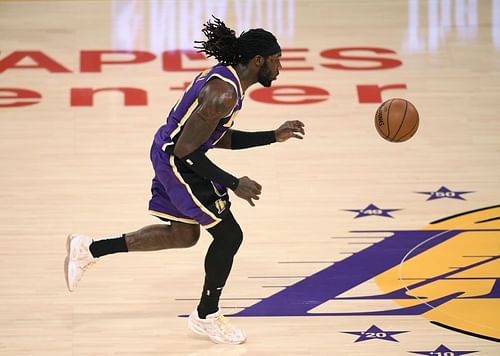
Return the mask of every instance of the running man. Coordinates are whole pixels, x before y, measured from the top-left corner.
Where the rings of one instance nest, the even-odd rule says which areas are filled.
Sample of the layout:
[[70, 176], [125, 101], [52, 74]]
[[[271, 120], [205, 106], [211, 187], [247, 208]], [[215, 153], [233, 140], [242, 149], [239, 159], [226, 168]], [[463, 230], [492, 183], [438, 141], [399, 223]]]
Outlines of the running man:
[[237, 178], [210, 161], [206, 154], [211, 148], [242, 149], [286, 141], [291, 138], [303, 139], [305, 125], [299, 121], [287, 121], [275, 130], [256, 132], [246, 132], [231, 129], [235, 118], [241, 108], [246, 90], [256, 82], [268, 88], [277, 77], [281, 68], [281, 49], [274, 35], [263, 29], [252, 29], [238, 36], [220, 20], [215, 18], [204, 25], [203, 33], [207, 36], [207, 41], [197, 41], [199, 51], [218, 60], [218, 64], [197, 75], [170, 112], [164, 125], [159, 128], [152, 144], [150, 156], [155, 173], [152, 183], [149, 212], [167, 223], [147, 226], [137, 231], [110, 238], [100, 240], [81, 235], [71, 234], [67, 238], [66, 277], [69, 290], [74, 291], [88, 266], [96, 262], [100, 257], [114, 253], [136, 251], [151, 251], [174, 248], [184, 248], [194, 246], [200, 237], [200, 225], [210, 233], [213, 239], [205, 258], [205, 278], [200, 301], [197, 307], [188, 318], [189, 328], [195, 333], [206, 336], [216, 343], [240, 344], [246, 341], [246, 335], [242, 330], [225, 319], [218, 306], [221, 294], [230, 273], [234, 257], [242, 241], [243, 234], [230, 209], [228, 187], [237, 197], [246, 200], [252, 207], [263, 189], [260, 184], [246, 176]]

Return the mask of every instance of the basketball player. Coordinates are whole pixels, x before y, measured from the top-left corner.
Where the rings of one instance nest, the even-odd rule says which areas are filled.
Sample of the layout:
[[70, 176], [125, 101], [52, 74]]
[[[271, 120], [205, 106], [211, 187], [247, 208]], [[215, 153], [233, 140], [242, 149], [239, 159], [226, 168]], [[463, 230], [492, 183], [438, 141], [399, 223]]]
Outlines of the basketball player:
[[246, 200], [252, 207], [261, 194], [261, 185], [248, 177], [237, 178], [216, 165], [205, 154], [211, 148], [241, 149], [272, 144], [294, 138], [301, 139], [304, 132], [304, 124], [299, 121], [287, 121], [276, 130], [257, 132], [244, 132], [231, 129], [235, 117], [241, 108], [245, 92], [251, 85], [257, 83], [269, 88], [279, 74], [281, 49], [274, 35], [262, 29], [253, 29], [243, 33], [239, 37], [220, 20], [214, 17], [214, 22], [208, 21], [204, 26], [203, 33], [207, 36], [207, 41], [197, 41], [199, 50], [209, 57], [215, 57], [219, 64], [197, 75], [170, 112], [164, 125], [160, 127], [154, 138], [150, 155], [155, 174], [152, 183], [152, 196], [149, 203], [149, 212], [168, 223], [147, 226], [135, 232], [127, 233], [115, 238], [97, 240], [81, 235], [70, 235], [67, 240], [66, 277], [69, 290], [74, 290], [88, 266], [96, 262], [100, 257], [118, 252], [149, 251], [173, 248], [184, 248], [194, 246], [200, 237], [200, 224], [214, 237], [205, 258], [205, 277], [200, 303], [188, 318], [189, 329], [198, 334], [207, 336], [215, 343], [242, 344], [246, 339], [244, 332], [224, 318], [218, 306], [221, 293], [231, 270], [233, 259], [242, 241], [242, 232], [230, 209], [228, 187], [237, 197]]

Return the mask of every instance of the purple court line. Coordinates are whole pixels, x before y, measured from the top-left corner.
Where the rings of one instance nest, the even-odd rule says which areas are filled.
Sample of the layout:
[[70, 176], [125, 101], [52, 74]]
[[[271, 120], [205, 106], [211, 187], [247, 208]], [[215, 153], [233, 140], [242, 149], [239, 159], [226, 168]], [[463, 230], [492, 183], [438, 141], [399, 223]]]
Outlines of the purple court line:
[[499, 278], [497, 277], [450, 277], [442, 279], [445, 280], [485, 280], [490, 279], [495, 280]]
[[[495, 280], [499, 278], [497, 277], [448, 277], [443, 279], [444, 280], [486, 280], [490, 279]], [[399, 278], [399, 280], [427, 280], [427, 278]]]
[[[220, 298], [220, 300], [262, 300], [262, 298], [253, 298], [249, 297], [245, 298], [244, 297], [242, 298]], [[176, 298], [173, 300], [180, 301], [196, 301], [200, 299], [201, 298]]]
[[339, 236], [337, 237], [329, 237], [332, 239], [366, 239], [364, 238], [373, 239], [384, 239], [388, 237], [389, 236], [380, 237], [382, 236]]
[[280, 278], [305, 278], [309, 276], [251, 276], [247, 278], [257, 279], [266, 278], [272, 279], [275, 278], [279, 279]]
[[299, 263], [335, 263], [339, 261], [279, 261], [278, 263], [284, 264]]
[[372, 245], [376, 243], [374, 242], [348, 242], [348, 244], [352, 244], [355, 245], [353, 244], [368, 245]]

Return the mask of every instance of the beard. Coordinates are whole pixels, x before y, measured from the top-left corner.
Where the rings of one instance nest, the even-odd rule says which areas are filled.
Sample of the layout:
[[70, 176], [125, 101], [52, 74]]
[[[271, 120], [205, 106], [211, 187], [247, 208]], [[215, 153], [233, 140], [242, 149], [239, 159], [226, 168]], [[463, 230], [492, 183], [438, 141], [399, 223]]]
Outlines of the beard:
[[269, 69], [267, 63], [265, 63], [265, 65], [261, 67], [258, 73], [258, 81], [262, 86], [266, 87], [270, 87], [273, 80]]

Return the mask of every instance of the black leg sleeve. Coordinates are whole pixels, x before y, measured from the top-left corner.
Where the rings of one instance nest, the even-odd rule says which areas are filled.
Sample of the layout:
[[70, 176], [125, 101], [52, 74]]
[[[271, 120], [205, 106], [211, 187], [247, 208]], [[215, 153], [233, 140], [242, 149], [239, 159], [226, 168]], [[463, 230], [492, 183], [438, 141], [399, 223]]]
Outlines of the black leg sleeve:
[[203, 290], [199, 306], [198, 307], [198, 313], [201, 318], [205, 318], [207, 314], [212, 314], [218, 310], [218, 304], [222, 290], [229, 276], [233, 263], [233, 259], [241, 244], [243, 237], [242, 230], [229, 210], [227, 215], [222, 221], [207, 231], [213, 236], [213, 240], [207, 252], [205, 260], [205, 278]]

